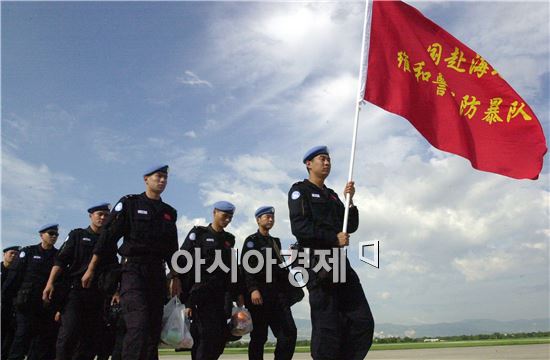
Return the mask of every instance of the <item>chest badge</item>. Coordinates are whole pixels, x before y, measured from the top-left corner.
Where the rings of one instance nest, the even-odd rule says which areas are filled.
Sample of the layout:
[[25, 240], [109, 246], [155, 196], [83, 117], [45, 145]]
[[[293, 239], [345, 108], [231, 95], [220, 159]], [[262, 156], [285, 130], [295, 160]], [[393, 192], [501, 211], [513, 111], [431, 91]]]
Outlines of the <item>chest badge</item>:
[[85, 237], [81, 239], [84, 241], [90, 242], [92, 240], [89, 238]]
[[148, 214], [147, 210], [139, 210], [138, 208], [137, 213], [139, 214], [146, 215]]
[[320, 194], [314, 193], [310, 194], [312, 195], [312, 197], [316, 198], [320, 198]]
[[37, 255], [33, 256], [33, 259], [42, 259], [42, 257]]
[[206, 241], [209, 242], [213, 242], [216, 241], [212, 238], [207, 238]]

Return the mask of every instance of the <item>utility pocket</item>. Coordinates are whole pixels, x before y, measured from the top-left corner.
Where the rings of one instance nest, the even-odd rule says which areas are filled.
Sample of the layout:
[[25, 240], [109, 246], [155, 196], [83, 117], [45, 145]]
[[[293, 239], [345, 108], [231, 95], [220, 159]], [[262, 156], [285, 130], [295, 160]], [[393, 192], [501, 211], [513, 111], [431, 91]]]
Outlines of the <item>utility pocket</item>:
[[151, 220], [152, 222], [152, 216], [149, 210], [143, 210], [137, 209], [133, 216], [131, 230], [132, 228], [132, 235], [134, 238], [138, 238], [149, 239], [149, 233], [152, 227]]
[[32, 297], [33, 293], [33, 288], [32, 283], [23, 283], [21, 287], [17, 293], [14, 303], [15, 308], [20, 311], [24, 311], [31, 308]]
[[311, 209], [313, 217], [313, 219], [324, 219], [327, 215], [329, 212], [328, 205], [328, 201], [326, 198], [320, 197], [312, 197], [310, 202], [311, 204]]

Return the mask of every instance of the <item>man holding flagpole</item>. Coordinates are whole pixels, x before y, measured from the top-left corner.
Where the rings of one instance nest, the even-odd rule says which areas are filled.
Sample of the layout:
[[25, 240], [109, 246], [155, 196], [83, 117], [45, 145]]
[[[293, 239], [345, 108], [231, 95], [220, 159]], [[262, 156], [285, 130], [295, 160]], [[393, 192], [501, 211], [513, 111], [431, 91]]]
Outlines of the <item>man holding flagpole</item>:
[[294, 184], [289, 191], [288, 200], [292, 234], [296, 236], [300, 247], [310, 249], [309, 278], [307, 282], [311, 312], [312, 329], [311, 354], [314, 360], [332, 359], [361, 360], [365, 358], [372, 343], [374, 328], [374, 322], [370, 308], [358, 277], [345, 256], [345, 274], [340, 274], [339, 280], [335, 280], [334, 268], [328, 271], [324, 268], [314, 270], [320, 259], [318, 252], [330, 250], [334, 253], [342, 255], [343, 248], [349, 244], [349, 235], [358, 229], [358, 209], [353, 204], [354, 184], [351, 180], [345, 185], [344, 193], [350, 202], [347, 232], [342, 231], [345, 207], [334, 191], [324, 185], [331, 169], [331, 160], [327, 146], [317, 146], [307, 151], [303, 159], [308, 171], [308, 179]]

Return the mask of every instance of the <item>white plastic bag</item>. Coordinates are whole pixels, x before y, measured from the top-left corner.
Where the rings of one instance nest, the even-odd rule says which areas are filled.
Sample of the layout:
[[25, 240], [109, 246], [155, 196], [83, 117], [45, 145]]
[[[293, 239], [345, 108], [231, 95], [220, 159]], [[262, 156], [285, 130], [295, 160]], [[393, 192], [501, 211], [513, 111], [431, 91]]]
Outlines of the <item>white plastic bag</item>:
[[170, 299], [168, 303], [164, 305], [162, 321], [162, 329], [170, 316], [174, 310], [180, 303], [179, 299], [176, 295]]
[[250, 312], [244, 306], [242, 307], [234, 306], [232, 310], [231, 322], [232, 326], [231, 330], [231, 334], [235, 336], [243, 336], [251, 332], [253, 328], [252, 318]]
[[185, 305], [181, 303], [177, 297], [173, 297], [164, 307], [163, 320], [163, 325], [161, 333], [161, 341], [165, 344], [169, 345], [177, 349], [189, 349], [193, 347], [193, 339], [190, 332], [190, 322], [185, 313]]

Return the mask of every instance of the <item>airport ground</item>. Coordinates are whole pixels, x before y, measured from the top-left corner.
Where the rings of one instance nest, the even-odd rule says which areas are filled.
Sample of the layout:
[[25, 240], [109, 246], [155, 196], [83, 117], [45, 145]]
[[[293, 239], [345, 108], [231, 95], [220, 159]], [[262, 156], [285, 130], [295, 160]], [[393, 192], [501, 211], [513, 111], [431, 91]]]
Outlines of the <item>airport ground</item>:
[[[422, 348], [391, 350], [387, 349], [381, 350], [371, 350], [365, 360], [375, 360], [379, 359], [390, 360], [501, 360], [546, 360], [550, 359], [550, 341], [545, 343], [518, 345], [473, 346], [434, 348]], [[161, 360], [167, 360], [186, 359], [191, 357], [188, 352], [176, 354], [172, 352], [161, 352], [162, 355]], [[244, 360], [248, 359], [246, 352], [236, 354], [232, 352], [237, 350], [231, 349], [233, 351], [227, 351], [222, 355], [221, 359], [234, 360]], [[297, 352], [292, 359], [297, 360], [302, 360], [311, 359], [310, 353], [305, 352]], [[264, 360], [273, 360], [273, 352], [266, 352]]]

